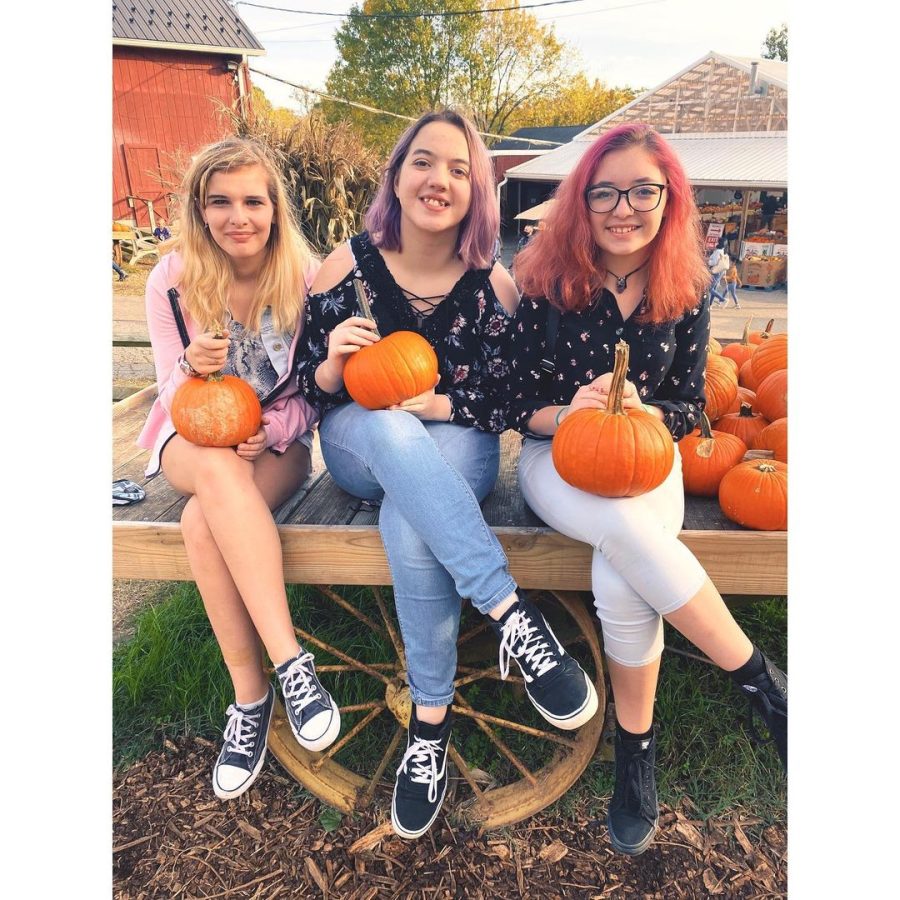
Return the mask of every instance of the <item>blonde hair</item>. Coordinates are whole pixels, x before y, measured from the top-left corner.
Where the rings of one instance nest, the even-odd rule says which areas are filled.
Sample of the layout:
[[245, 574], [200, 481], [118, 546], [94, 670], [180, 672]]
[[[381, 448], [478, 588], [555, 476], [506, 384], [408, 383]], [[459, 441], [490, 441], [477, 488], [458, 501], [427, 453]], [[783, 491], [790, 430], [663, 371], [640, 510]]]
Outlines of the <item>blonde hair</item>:
[[177, 234], [168, 244], [181, 255], [183, 266], [179, 287], [182, 301], [189, 314], [206, 330], [214, 329], [224, 318], [234, 271], [229, 258], [206, 229], [201, 213], [207, 202], [210, 178], [216, 174], [259, 164], [266, 174], [269, 198], [274, 208], [271, 231], [256, 293], [244, 326], [250, 331], [258, 331], [263, 310], [271, 306], [274, 327], [279, 331], [292, 331], [297, 327], [307, 293], [305, 275], [314, 254], [301, 234], [288, 198], [285, 182], [271, 151], [256, 140], [231, 137], [201, 149], [193, 158], [182, 182]]

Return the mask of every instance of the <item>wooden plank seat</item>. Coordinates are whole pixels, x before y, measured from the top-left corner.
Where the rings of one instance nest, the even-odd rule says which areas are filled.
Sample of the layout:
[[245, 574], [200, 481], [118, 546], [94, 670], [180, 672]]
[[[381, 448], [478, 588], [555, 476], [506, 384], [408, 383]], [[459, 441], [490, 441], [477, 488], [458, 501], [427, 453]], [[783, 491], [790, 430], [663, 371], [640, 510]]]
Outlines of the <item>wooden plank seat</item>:
[[[323, 465], [316, 441], [312, 473], [304, 485], [275, 512], [284, 551], [285, 582], [289, 583], [390, 585], [390, 572], [377, 527], [378, 507], [348, 495], [336, 485]], [[179, 521], [185, 498], [172, 489], [162, 474], [147, 482], [143, 475], [149, 453], [134, 444], [155, 396], [154, 385], [113, 406], [113, 480], [128, 478], [146, 487], [146, 499], [130, 506], [113, 507], [113, 577], [158, 580], [192, 580], [181, 536]], [[512, 574], [523, 588], [554, 590], [590, 590], [590, 548], [547, 527], [524, 503], [516, 479], [516, 465], [521, 442], [517, 433], [503, 434], [499, 481], [483, 505], [486, 521], [495, 531], [509, 559]], [[693, 551], [722, 594], [787, 594], [787, 532], [756, 532], [733, 524], [723, 517], [715, 499], [688, 497], [681, 540]]]

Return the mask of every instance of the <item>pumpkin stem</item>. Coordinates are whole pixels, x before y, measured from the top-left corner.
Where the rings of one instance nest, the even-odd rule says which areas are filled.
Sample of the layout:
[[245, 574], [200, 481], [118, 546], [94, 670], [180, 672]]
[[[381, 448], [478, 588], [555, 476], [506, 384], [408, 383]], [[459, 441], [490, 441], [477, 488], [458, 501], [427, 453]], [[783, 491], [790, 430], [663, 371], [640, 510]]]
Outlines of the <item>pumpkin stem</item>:
[[698, 457], [706, 459], [710, 458], [713, 452], [715, 440], [712, 434], [711, 426], [708, 418], [705, 412], [701, 412], [700, 428], [701, 434], [701, 438], [696, 447], [695, 452]]
[[747, 403], [742, 401], [740, 404], [739, 415], [741, 417], [747, 418], [748, 417], [754, 417], [752, 410], [752, 406]]
[[764, 330], [761, 334], [761, 338], [765, 340], [771, 337], [771, 330], [774, 325], [774, 317], [768, 321], [768, 322]]
[[750, 346], [749, 336], [751, 328], [752, 316], [748, 318], [744, 327], [741, 343], [744, 346]]
[[607, 407], [607, 411], [621, 416], [625, 414], [622, 399], [628, 366], [629, 354], [629, 346], [624, 340], [619, 340], [615, 347], [615, 356], [613, 372], [609, 395], [612, 403]]
[[[354, 286], [358, 302], [363, 316], [374, 323], [375, 319], [371, 311], [362, 283], [359, 279], [354, 279]], [[374, 335], [380, 339], [381, 336], [376, 327]]]
[[775, 466], [768, 462], [760, 462], [756, 467], [758, 471], [767, 473], [776, 472], [777, 470]]

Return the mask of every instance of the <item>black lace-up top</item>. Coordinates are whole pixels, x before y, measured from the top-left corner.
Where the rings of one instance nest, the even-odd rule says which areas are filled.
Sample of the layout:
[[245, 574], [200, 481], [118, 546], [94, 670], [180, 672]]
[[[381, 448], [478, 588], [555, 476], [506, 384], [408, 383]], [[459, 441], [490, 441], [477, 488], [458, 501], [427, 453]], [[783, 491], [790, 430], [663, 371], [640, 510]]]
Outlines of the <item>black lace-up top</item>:
[[489, 280], [490, 269], [468, 270], [428, 316], [418, 316], [391, 274], [379, 250], [371, 242], [367, 231], [350, 239], [350, 246], [355, 262], [353, 269], [332, 289], [307, 296], [305, 324], [300, 342], [298, 379], [301, 392], [323, 415], [330, 409], [351, 401], [345, 389], [330, 395], [315, 383], [315, 370], [327, 357], [327, 337], [338, 324], [353, 315], [361, 315], [353, 284], [355, 278], [362, 280], [380, 335], [385, 336], [399, 329], [420, 333], [434, 348], [438, 357], [440, 380], [435, 392], [449, 396], [452, 408], [450, 421], [489, 432], [501, 432], [504, 428], [502, 387], [508, 375], [507, 357], [502, 355], [512, 319], [499, 301]]
[[[654, 325], [638, 323], [633, 315], [624, 321], [612, 293], [604, 288], [596, 301], [583, 311], [565, 313], [560, 316], [555, 345], [548, 354], [546, 347], [548, 300], [526, 297], [520, 302], [511, 330], [509, 350], [510, 365], [508, 426], [524, 433], [532, 414], [547, 405], [568, 405], [577, 389], [613, 369], [615, 345], [620, 338], [628, 343], [630, 351], [627, 378], [637, 386], [641, 402], [662, 408], [665, 424], [677, 442], [699, 425], [701, 411], [705, 407], [704, 374], [710, 330], [709, 300], [705, 295], [696, 306], [676, 321]], [[542, 369], [540, 361], [548, 356], [556, 363], [552, 377]]]

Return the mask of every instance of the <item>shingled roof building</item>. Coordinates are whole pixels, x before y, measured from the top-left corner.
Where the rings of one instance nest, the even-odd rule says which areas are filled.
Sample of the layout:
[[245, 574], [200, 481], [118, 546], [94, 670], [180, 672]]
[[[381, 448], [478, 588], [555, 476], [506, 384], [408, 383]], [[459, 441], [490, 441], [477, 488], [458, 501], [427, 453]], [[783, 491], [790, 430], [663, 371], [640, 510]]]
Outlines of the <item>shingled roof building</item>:
[[130, 219], [141, 226], [149, 224], [148, 199], [159, 219], [169, 221], [168, 194], [175, 188], [173, 166], [203, 145], [229, 133], [220, 111], [224, 108], [232, 110], [249, 103], [251, 88], [246, 59], [266, 52], [246, 24], [226, 0], [115, 0], [112, 6], [113, 44], [113, 219]]

